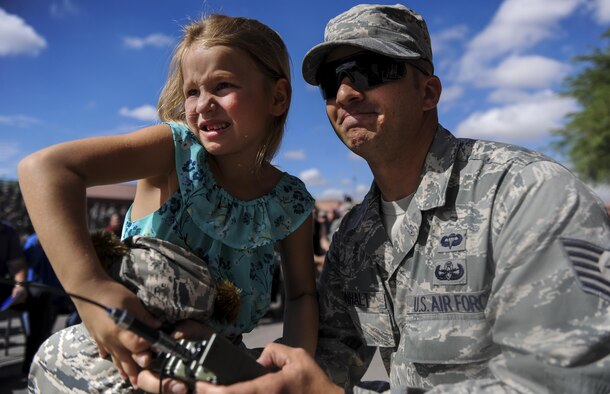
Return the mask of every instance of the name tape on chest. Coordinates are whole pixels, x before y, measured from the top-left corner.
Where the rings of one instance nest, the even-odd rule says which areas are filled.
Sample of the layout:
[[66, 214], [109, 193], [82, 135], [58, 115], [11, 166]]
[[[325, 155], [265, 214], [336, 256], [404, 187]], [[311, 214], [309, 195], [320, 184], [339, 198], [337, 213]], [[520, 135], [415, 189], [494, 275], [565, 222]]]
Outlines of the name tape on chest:
[[408, 297], [408, 305], [407, 314], [413, 314], [466, 313], [480, 313], [484, 311], [487, 304], [488, 296], [488, 292], [477, 292], [475, 293], [432, 293], [416, 295]]
[[351, 291], [347, 290], [343, 292], [343, 299], [346, 304], [350, 306], [368, 309], [373, 309], [377, 310], [382, 309], [386, 309], [385, 297], [383, 292], [365, 292]]

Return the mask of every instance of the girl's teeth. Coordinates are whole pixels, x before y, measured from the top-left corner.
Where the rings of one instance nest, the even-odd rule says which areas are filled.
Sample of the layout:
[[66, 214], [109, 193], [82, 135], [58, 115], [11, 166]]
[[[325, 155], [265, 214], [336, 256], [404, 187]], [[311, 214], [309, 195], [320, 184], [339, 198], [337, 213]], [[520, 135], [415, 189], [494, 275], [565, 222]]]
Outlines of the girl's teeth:
[[227, 125], [226, 124], [222, 124], [223, 125], [207, 126], [206, 129], [208, 131], [215, 131], [223, 129], [227, 127]]

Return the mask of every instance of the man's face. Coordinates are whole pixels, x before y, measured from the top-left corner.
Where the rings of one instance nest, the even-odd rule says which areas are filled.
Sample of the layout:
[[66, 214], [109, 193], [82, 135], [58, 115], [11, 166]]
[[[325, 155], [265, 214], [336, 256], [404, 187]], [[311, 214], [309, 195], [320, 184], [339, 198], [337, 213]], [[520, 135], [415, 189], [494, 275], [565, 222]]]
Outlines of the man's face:
[[[367, 88], [357, 87], [367, 84], [355, 83], [346, 75], [341, 77], [335, 97], [326, 100], [327, 115], [336, 133], [348, 148], [368, 161], [386, 158], [390, 159], [393, 155], [408, 152], [408, 147], [417, 136], [422, 119], [424, 94], [419, 79], [425, 76], [417, 74], [417, 70], [410, 65], [406, 65], [406, 74], [399, 79], [392, 80]], [[362, 53], [361, 49], [344, 45], [333, 51], [327, 58], [325, 64], [339, 64], [336, 70], [343, 70], [341, 62], [344, 58], [347, 64], [356, 53]]]

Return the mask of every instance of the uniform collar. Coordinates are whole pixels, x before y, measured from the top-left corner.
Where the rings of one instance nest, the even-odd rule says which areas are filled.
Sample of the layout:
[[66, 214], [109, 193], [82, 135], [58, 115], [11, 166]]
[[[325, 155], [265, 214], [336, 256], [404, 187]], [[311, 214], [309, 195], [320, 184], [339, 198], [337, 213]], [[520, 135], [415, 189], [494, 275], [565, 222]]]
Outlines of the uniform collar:
[[441, 206], [445, 204], [447, 191], [458, 149], [458, 141], [451, 133], [439, 124], [437, 130], [435, 137], [431, 145], [425, 160], [420, 177], [420, 181], [414, 197], [414, 200], [421, 211], [429, 210]]
[[[446, 200], [446, 194], [457, 152], [458, 144], [457, 139], [447, 130], [439, 124], [434, 138], [427, 155], [420, 176], [420, 181], [413, 200], [421, 211], [432, 209], [444, 205]], [[370, 189], [363, 201], [363, 206], [368, 206], [369, 210], [379, 211], [380, 198], [380, 191], [374, 180]]]

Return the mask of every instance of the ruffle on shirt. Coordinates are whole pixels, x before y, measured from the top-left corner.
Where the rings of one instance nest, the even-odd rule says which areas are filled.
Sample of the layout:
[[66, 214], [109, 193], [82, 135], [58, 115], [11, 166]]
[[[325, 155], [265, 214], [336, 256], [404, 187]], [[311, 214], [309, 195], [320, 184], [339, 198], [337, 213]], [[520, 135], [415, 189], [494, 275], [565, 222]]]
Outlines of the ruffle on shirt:
[[189, 130], [176, 130], [171, 124], [176, 142], [176, 162], [180, 183], [180, 191], [185, 208], [195, 224], [207, 235], [232, 248], [240, 250], [255, 248], [283, 239], [298, 228], [311, 214], [315, 202], [300, 179], [285, 173], [271, 192], [254, 200], [246, 201], [237, 199], [216, 184], [208, 163], [208, 153]]

